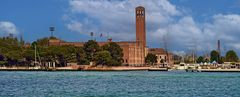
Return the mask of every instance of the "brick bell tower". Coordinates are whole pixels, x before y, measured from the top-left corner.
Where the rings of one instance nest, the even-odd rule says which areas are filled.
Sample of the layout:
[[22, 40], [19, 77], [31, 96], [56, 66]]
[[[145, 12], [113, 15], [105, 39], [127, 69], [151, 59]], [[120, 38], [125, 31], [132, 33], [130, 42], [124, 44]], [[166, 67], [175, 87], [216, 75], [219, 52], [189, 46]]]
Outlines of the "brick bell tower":
[[136, 7], [135, 11], [136, 17], [136, 41], [140, 51], [139, 51], [137, 55], [138, 56], [137, 60], [138, 58], [138, 62], [136, 63], [141, 64], [145, 64], [145, 57], [146, 53], [145, 55], [146, 48], [145, 50], [146, 46], [146, 33], [145, 29], [146, 31], [145, 26], [145, 8], [141, 6], [137, 6], [139, 7]]
[[145, 8], [141, 6], [137, 6], [139, 7], [136, 7], [135, 12], [136, 10], [135, 14], [136, 12], [136, 40], [139, 44], [139, 45], [143, 46], [144, 49], [146, 46], [146, 38], [145, 23]]

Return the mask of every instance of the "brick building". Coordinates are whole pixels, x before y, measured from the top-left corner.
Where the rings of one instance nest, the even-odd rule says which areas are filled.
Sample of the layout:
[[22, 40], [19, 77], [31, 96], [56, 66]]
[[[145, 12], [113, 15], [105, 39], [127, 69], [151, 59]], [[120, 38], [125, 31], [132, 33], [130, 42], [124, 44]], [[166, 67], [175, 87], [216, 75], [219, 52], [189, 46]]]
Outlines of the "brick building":
[[157, 57], [157, 64], [161, 64], [163, 62], [164, 63], [168, 63], [173, 64], [173, 54], [169, 52], [168, 52], [162, 48], [149, 48], [148, 51], [148, 53], [151, 53], [156, 55]]
[[[147, 52], [146, 39], [145, 16], [145, 8], [141, 6], [137, 6], [135, 10], [136, 18], [136, 41], [126, 41], [116, 42], [123, 50], [123, 60], [124, 60], [123, 64], [125, 64], [133, 66], [141, 66], [145, 64], [145, 57], [148, 51]], [[66, 45], [83, 46], [84, 44], [84, 42], [66, 42], [56, 39], [52, 39], [50, 40], [49, 41], [49, 45], [54, 45], [59, 46]], [[109, 42], [99, 42], [97, 43], [101, 46], [108, 43]]]

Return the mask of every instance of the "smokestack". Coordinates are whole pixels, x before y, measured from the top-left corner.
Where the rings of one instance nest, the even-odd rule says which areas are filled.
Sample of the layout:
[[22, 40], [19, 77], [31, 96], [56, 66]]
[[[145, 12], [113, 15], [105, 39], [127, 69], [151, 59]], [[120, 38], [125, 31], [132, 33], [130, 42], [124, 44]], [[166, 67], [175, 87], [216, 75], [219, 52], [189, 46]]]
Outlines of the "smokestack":
[[220, 44], [220, 40], [218, 40], [217, 45], [217, 50], [219, 54], [220, 58], [221, 56], [221, 52], [220, 48], [221, 48]]

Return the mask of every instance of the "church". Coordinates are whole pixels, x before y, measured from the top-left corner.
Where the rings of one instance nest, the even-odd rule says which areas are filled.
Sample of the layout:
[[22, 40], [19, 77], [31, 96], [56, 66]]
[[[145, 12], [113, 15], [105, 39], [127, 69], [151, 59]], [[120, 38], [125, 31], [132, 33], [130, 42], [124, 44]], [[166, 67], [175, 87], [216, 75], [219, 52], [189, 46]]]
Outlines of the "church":
[[[162, 48], [154, 48], [156, 49], [147, 48], [146, 39], [146, 32], [145, 13], [145, 8], [141, 6], [139, 6], [135, 8], [136, 28], [136, 40], [134, 41], [122, 41], [116, 42], [123, 50], [123, 65], [136, 66], [141, 66], [145, 65], [145, 57], [148, 53], [152, 53], [157, 55], [158, 64], [160, 64], [160, 60], [165, 60], [165, 62], [169, 63], [173, 63], [172, 60], [172, 54], [168, 53], [168, 54], [163, 50], [157, 50]], [[83, 46], [85, 42], [65, 42], [58, 39], [50, 39], [49, 42], [49, 46], [57, 46], [68, 45], [79, 46]], [[107, 41], [105, 42], [98, 42], [99, 46], [103, 46], [103, 45], [108, 43], [112, 41]], [[154, 50], [156, 51], [153, 51]]]

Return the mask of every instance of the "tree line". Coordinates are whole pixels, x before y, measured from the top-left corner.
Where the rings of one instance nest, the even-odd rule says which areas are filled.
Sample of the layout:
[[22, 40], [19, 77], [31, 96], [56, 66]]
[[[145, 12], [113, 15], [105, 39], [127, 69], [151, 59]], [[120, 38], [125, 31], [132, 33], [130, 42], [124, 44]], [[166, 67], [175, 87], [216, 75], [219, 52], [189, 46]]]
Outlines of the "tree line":
[[121, 48], [118, 44], [114, 42], [110, 42], [102, 46], [99, 46], [97, 42], [93, 40], [89, 40], [89, 41], [85, 43], [83, 47], [69, 46], [71, 45], [65, 46], [48, 46], [48, 43], [49, 39], [57, 39], [54, 37], [47, 37], [39, 39], [35, 41], [28, 47], [24, 46], [25, 42], [22, 40], [18, 40], [17, 38], [9, 37], [3, 37], [1, 38], [0, 39], [0, 65], [3, 66], [34, 66], [35, 56], [37, 57], [37, 61], [43, 63], [51, 62], [55, 62], [57, 66], [61, 67], [62, 66], [66, 66], [68, 62], [69, 63], [76, 63], [80, 65], [89, 65], [91, 61], [92, 62], [96, 65], [101, 65], [116, 66], [121, 65], [123, 61], [122, 56], [123, 58], [123, 53]]
[[[234, 50], [231, 50], [227, 51], [226, 55], [224, 56], [219, 56], [221, 55], [217, 52], [219, 51], [214, 50], [212, 52], [211, 50], [210, 57], [208, 58], [206, 58], [202, 56], [199, 56], [196, 61], [196, 63], [203, 63], [207, 62], [207, 63], [211, 62], [211, 63], [215, 61], [216, 62], [220, 64], [221, 64], [225, 62], [238, 62], [239, 60], [238, 56]], [[154, 54], [148, 53], [146, 57], [145, 58], [145, 63], [151, 65], [153, 65], [157, 63], [157, 56]], [[162, 59], [161, 58], [160, 63], [164, 63], [164, 60]], [[183, 60], [186, 61], [186, 60], [187, 59]], [[178, 64], [180, 63], [179, 61]], [[187, 62], [189, 62], [188, 60]]]
[[231, 50], [227, 51], [226, 55], [225, 56], [221, 56], [218, 51], [214, 50], [212, 52], [211, 50], [210, 56], [210, 60], [206, 58], [202, 57], [204, 56], [199, 56], [197, 60], [197, 63], [211, 62], [215, 62], [214, 61], [220, 64], [224, 63], [225, 62], [238, 62], [239, 60], [238, 56], [234, 50]]

